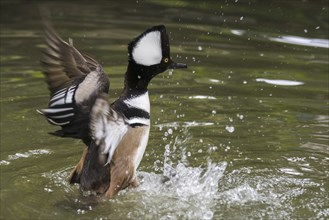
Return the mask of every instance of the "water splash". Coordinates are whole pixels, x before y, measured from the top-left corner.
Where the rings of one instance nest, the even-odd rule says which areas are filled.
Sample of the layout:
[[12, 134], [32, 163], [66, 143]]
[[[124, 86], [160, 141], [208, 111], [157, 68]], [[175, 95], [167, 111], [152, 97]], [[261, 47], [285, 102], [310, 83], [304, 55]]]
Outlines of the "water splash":
[[[130, 212], [129, 218], [137, 218], [144, 215], [145, 210], [154, 210], [152, 218], [161, 219], [212, 219], [214, 215], [214, 211], [216, 206], [216, 199], [218, 196], [219, 182], [223, 175], [227, 165], [227, 162], [214, 163], [208, 159], [206, 167], [196, 167], [190, 166], [187, 157], [188, 153], [187, 149], [187, 143], [191, 136], [189, 136], [188, 129], [184, 129], [184, 139], [177, 136], [165, 146], [164, 158], [162, 174], [150, 173], [141, 171], [138, 175], [141, 180], [141, 185], [137, 188], [128, 192], [131, 193], [139, 193], [142, 197], [143, 208]], [[159, 170], [157, 166], [155, 170]]]
[[[133, 189], [126, 189], [120, 192], [118, 196], [113, 199], [105, 199], [105, 201], [95, 204], [92, 196], [85, 194], [81, 195], [77, 193], [77, 186], [70, 186], [67, 182], [67, 177], [71, 168], [43, 173], [42, 176], [53, 180], [52, 183], [45, 185], [44, 190], [50, 194], [60, 189], [71, 195], [77, 194], [69, 199], [66, 205], [70, 206], [75, 213], [79, 215], [87, 215], [95, 210], [101, 213], [101, 219], [121, 218], [136, 219], [213, 219], [216, 208], [216, 202], [218, 198], [220, 181], [227, 166], [226, 162], [215, 163], [208, 159], [203, 167], [194, 167], [189, 165], [188, 156], [190, 152], [187, 150], [191, 136], [188, 127], [183, 126], [181, 131], [178, 136], [174, 128], [167, 127], [164, 135], [168, 138], [168, 142], [165, 148], [163, 162], [155, 163], [153, 170], [159, 173], [152, 172], [138, 171], [137, 174], [140, 180], [140, 186]], [[109, 212], [109, 207], [111, 207], [111, 212]], [[121, 210], [117, 213], [115, 210]]]
[[[139, 176], [141, 180], [141, 185], [133, 191], [142, 193], [143, 210], [156, 210], [156, 216], [152, 216], [159, 219], [177, 219], [181, 218], [186, 219], [212, 219], [214, 214], [214, 209], [216, 206], [216, 200], [218, 192], [219, 182], [227, 166], [226, 162], [216, 164], [209, 161], [207, 166], [205, 169], [198, 167], [190, 167], [179, 162], [175, 167], [165, 163], [164, 168], [163, 175], [153, 173], [139, 172]], [[143, 214], [136, 210], [134, 213], [130, 213], [132, 218], [139, 217]]]
[[[235, 219], [274, 218], [285, 219], [291, 217], [291, 213], [295, 213], [304, 210], [308, 216], [315, 215], [319, 218], [327, 219], [329, 215], [328, 209], [323, 207], [326, 198], [317, 197], [312, 195], [327, 194], [328, 190], [326, 180], [318, 183], [308, 178], [287, 171], [286, 167], [257, 169], [251, 166], [238, 168], [230, 166], [235, 161], [214, 163], [205, 156], [206, 165], [195, 167], [189, 163], [189, 149], [192, 138], [188, 127], [181, 127], [180, 132], [169, 132], [172, 127], [166, 126], [167, 136], [163, 162], [155, 163], [153, 168], [154, 172], [139, 171], [137, 174], [140, 180], [140, 186], [136, 188], [123, 190], [113, 199], [99, 199], [99, 197], [86, 194], [80, 195], [76, 187], [69, 186], [65, 178], [70, 174], [68, 169], [57, 172], [46, 172], [43, 176], [54, 180], [46, 185], [44, 191], [54, 194], [59, 191], [65, 191], [64, 194], [70, 198], [63, 202], [66, 210], [68, 206], [77, 215], [97, 215], [96, 219], [222, 219]], [[293, 163], [300, 162], [304, 166], [309, 163], [307, 157], [287, 157], [286, 159]], [[297, 197], [301, 199], [300, 207], [293, 206]]]

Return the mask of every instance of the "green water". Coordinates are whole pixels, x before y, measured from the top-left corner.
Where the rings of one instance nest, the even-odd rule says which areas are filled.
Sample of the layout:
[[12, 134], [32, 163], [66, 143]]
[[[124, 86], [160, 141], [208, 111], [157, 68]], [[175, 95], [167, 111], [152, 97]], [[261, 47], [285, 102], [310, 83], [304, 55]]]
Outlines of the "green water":
[[[56, 29], [64, 39], [73, 38], [77, 48], [93, 56], [103, 65], [111, 80], [110, 98], [113, 102], [122, 89], [127, 60], [127, 44], [132, 38], [153, 25], [165, 24], [170, 35], [172, 56], [175, 61], [187, 63], [189, 69], [168, 71], [156, 77], [149, 86], [152, 127], [148, 146], [138, 171], [142, 184], [136, 189], [122, 191], [114, 200], [100, 199], [80, 193], [78, 186], [67, 184], [67, 176], [80, 158], [83, 148], [82, 141], [58, 138], [46, 134], [57, 129], [36, 113], [36, 109], [47, 107], [49, 95], [40, 70], [39, 61], [43, 39], [36, 1], [1, 1], [1, 152], [0, 159], [1, 181], [1, 219], [261, 219], [329, 219], [329, 173], [328, 56], [328, 1], [322, 1], [156, 1], [123, 1], [83, 1], [48, 1]], [[163, 175], [170, 179], [163, 184]]]

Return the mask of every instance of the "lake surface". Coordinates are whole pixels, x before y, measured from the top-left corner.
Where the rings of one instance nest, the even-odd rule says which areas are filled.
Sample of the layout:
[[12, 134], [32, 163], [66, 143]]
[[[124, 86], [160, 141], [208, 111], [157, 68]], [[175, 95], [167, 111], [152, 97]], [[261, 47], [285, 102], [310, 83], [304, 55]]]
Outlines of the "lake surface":
[[121, 0], [96, 2], [54, 1], [48, 3], [56, 29], [64, 39], [73, 38], [75, 47], [95, 57], [103, 65], [111, 80], [110, 98], [113, 102], [122, 89], [127, 60], [127, 43], [152, 25], [165, 24], [170, 35], [172, 56], [175, 61], [188, 63], [188, 69], [168, 71], [156, 77], [149, 86], [152, 125], [149, 143], [138, 172], [142, 184], [136, 189], [123, 190], [115, 199], [102, 199], [80, 193], [77, 185], [68, 185], [67, 177], [80, 158], [84, 144], [77, 140], [59, 138], [47, 134], [58, 129], [45, 121], [35, 110], [47, 106], [49, 95], [39, 64], [40, 50], [43, 45], [43, 35], [36, 1], [1, 1], [1, 153], [0, 158], [1, 180], [1, 219], [262, 219], [329, 219], [329, 151], [328, 78], [329, 72], [328, 1], [233, 1], [131, 1]]

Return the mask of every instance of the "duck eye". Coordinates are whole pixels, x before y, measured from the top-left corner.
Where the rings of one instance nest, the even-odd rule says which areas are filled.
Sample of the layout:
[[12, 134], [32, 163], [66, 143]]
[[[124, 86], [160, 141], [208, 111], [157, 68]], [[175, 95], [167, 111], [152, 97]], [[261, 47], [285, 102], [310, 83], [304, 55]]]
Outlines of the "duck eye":
[[168, 63], [169, 59], [167, 58], [165, 58], [164, 61], [166, 63]]

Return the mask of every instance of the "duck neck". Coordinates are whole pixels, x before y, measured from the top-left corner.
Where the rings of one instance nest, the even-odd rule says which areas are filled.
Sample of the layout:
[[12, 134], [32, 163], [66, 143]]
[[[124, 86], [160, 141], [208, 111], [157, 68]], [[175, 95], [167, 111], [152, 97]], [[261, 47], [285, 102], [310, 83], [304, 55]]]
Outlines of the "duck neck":
[[121, 93], [119, 98], [112, 104], [112, 108], [118, 112], [120, 112], [125, 115], [128, 120], [130, 124], [149, 124], [150, 112], [150, 104], [148, 92], [147, 87], [149, 80], [145, 81], [137, 78], [138, 72], [132, 70], [130, 66], [128, 66], [127, 72], [125, 77], [125, 81], [123, 90]]
[[147, 92], [147, 88], [151, 78], [145, 77], [145, 67], [144, 67], [140, 65], [132, 64], [134, 63], [129, 62], [125, 76], [124, 89], [124, 91], [136, 93], [143, 93]]
[[147, 88], [150, 80], [141, 79], [141, 77], [139, 77], [140, 72], [140, 68], [136, 67], [136, 65], [133, 65], [129, 62], [125, 76], [124, 87], [119, 97], [116, 102], [122, 102], [126, 99], [130, 99], [134, 97], [142, 95], [148, 92]]

